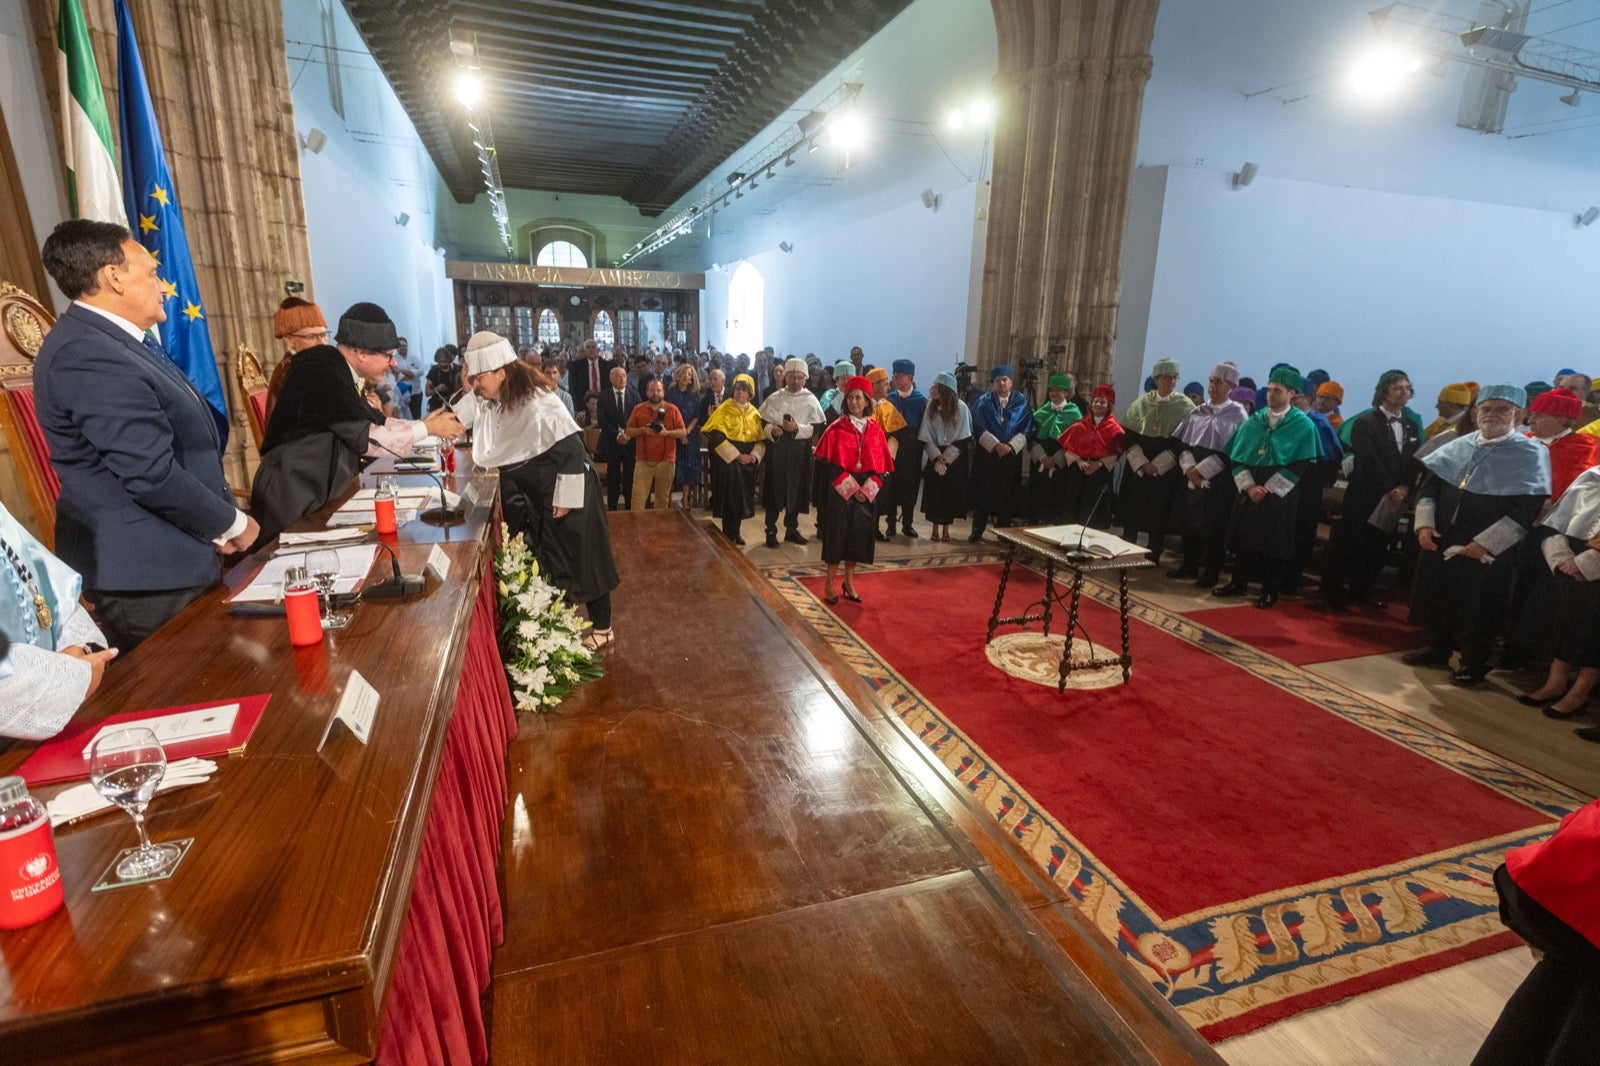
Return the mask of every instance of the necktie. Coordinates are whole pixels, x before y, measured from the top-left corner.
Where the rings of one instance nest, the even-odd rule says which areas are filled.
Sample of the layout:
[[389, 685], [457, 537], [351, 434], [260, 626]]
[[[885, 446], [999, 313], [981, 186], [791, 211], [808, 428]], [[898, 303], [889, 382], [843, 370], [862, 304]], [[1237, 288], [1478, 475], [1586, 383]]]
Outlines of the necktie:
[[590, 390], [597, 392], [599, 383], [598, 368], [598, 360], [589, 360], [590, 374]]
[[623, 411], [624, 399], [624, 394], [622, 390], [617, 390], [616, 395], [616, 403], [619, 413]]
[[154, 356], [159, 359], [166, 360], [170, 360], [166, 350], [159, 341], [149, 334], [145, 334], [142, 338], [142, 342], [145, 348]]

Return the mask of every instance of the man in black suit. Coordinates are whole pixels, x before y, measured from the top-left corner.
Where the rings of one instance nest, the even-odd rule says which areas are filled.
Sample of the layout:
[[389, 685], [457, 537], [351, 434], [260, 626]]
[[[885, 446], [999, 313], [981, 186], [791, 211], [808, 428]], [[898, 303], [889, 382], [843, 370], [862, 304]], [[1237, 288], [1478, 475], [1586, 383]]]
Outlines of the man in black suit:
[[624, 511], [630, 507], [634, 462], [634, 444], [627, 436], [626, 427], [631, 412], [641, 402], [639, 393], [629, 381], [626, 370], [621, 366], [611, 367], [609, 385], [599, 392], [599, 419], [600, 431], [595, 454], [596, 461], [607, 463], [606, 485], [608, 510], [617, 510], [620, 496]]
[[219, 579], [220, 554], [244, 550], [257, 538], [258, 525], [236, 507], [222, 468], [220, 437], [210, 407], [147, 330], [166, 319], [167, 293], [153, 257], [121, 225], [72, 219], [57, 226], [42, 248], [43, 264], [72, 304], [49, 332], [36, 360], [34, 377], [37, 412], [61, 485], [56, 522], [56, 552], [83, 577], [85, 598], [94, 604], [96, 620], [113, 645], [127, 653]]
[[591, 337], [580, 348], [567, 370], [567, 392], [576, 399], [585, 396], [590, 392], [605, 393], [610, 378], [611, 362], [600, 358], [598, 343]]

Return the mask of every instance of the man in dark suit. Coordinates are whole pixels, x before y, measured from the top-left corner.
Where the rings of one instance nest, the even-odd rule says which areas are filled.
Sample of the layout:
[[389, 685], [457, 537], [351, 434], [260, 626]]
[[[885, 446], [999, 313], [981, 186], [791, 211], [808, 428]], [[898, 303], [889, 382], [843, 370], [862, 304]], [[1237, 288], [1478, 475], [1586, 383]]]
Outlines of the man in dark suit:
[[620, 495], [623, 510], [630, 506], [634, 463], [634, 444], [627, 436], [626, 427], [630, 414], [640, 402], [640, 395], [629, 381], [626, 370], [619, 365], [610, 370], [610, 384], [599, 393], [599, 418], [600, 432], [595, 454], [596, 460], [607, 464], [606, 485], [608, 510], [617, 510]]
[[591, 392], [604, 393], [607, 387], [613, 362], [600, 359], [598, 343], [591, 337], [580, 348], [567, 370], [567, 391], [576, 401]]
[[61, 484], [56, 521], [56, 552], [83, 577], [85, 598], [94, 604], [96, 620], [114, 646], [127, 653], [219, 579], [219, 554], [244, 550], [257, 538], [258, 525], [236, 507], [223, 472], [217, 427], [209, 406], [146, 330], [165, 320], [167, 294], [155, 260], [122, 226], [88, 220], [61, 223], [42, 246], [43, 264], [72, 304], [48, 334], [34, 366], [37, 413]]

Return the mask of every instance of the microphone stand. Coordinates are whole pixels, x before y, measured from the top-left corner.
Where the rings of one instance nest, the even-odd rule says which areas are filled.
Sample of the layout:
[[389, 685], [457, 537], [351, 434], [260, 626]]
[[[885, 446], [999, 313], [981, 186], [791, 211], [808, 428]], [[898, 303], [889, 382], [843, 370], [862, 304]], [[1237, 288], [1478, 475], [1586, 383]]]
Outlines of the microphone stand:
[[391, 560], [392, 576], [364, 590], [361, 594], [362, 601], [371, 600], [395, 599], [422, 592], [426, 586], [425, 576], [420, 574], [408, 575], [402, 573], [396, 552], [380, 539], [375, 542], [376, 546], [387, 552]]
[[[396, 473], [423, 474], [433, 480], [439, 489], [440, 499], [438, 506], [418, 513], [418, 518], [426, 524], [442, 527], [451, 527], [465, 522], [465, 509], [460, 507], [450, 507], [441, 475], [432, 471], [422, 470], [397, 470]], [[376, 440], [369, 438], [369, 443], [401, 460], [408, 459]]]
[[1102, 489], [1093, 506], [1080, 527], [1080, 538], [1077, 546], [1066, 553], [1068, 559], [1078, 563], [1095, 558], [1083, 548], [1090, 523], [1100, 504], [1104, 499], [1110, 487], [1109, 481]]

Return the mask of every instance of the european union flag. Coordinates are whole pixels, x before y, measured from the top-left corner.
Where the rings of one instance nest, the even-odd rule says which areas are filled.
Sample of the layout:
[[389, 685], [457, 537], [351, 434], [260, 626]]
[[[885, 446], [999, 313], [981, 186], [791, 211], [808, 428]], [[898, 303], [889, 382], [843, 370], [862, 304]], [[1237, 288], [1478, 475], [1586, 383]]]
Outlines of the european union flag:
[[122, 150], [123, 196], [132, 234], [155, 256], [166, 291], [166, 322], [160, 327], [165, 350], [213, 410], [224, 446], [228, 435], [227, 408], [180, 211], [167, 163], [128, 9], [123, 0], [115, 0], [118, 29], [119, 126]]

